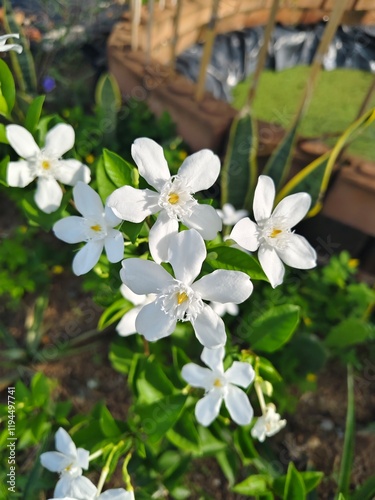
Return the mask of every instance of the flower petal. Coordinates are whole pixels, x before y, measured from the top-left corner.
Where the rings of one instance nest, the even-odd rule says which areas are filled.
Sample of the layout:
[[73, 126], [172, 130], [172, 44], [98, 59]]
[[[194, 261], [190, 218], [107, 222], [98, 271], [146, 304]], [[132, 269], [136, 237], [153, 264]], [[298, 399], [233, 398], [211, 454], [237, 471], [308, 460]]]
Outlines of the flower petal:
[[171, 264], [175, 274], [176, 279], [188, 285], [190, 285], [200, 272], [204, 260], [207, 254], [205, 244], [202, 238], [196, 230], [188, 230], [177, 234], [171, 238], [170, 244], [168, 261]]
[[225, 373], [225, 377], [228, 382], [242, 387], [247, 388], [254, 379], [255, 375], [254, 369], [249, 363], [234, 361], [232, 365]]
[[161, 266], [154, 262], [136, 258], [125, 259], [122, 263], [123, 267], [120, 272], [120, 276], [123, 282], [135, 293], [139, 295], [152, 293], [156, 293], [174, 282], [174, 280], [170, 274]]
[[74, 442], [66, 430], [60, 427], [55, 435], [55, 444], [56, 450], [62, 453], [71, 457], [76, 457], [77, 453], [77, 450]]
[[194, 363], [188, 363], [182, 367], [181, 375], [184, 380], [193, 387], [202, 388], [208, 390], [211, 386], [210, 380], [212, 377], [212, 371], [207, 368], [202, 367]]
[[98, 193], [87, 184], [83, 182], [79, 181], [73, 188], [73, 195], [75, 204], [78, 211], [86, 218], [101, 218], [104, 210], [102, 201]]
[[148, 138], [139, 138], [134, 141], [131, 149], [131, 153], [134, 160], [138, 167], [140, 175], [146, 180], [148, 184], [156, 189], [160, 192], [163, 186], [170, 178], [170, 173], [168, 165], [164, 155], [163, 148], [154, 141]]
[[230, 302], [238, 304], [244, 302], [251, 294], [253, 290], [253, 285], [248, 275], [242, 272], [219, 269], [209, 274], [204, 276], [192, 285], [192, 289], [200, 294], [202, 299], [216, 302], [225, 303]]
[[51, 177], [39, 177], [37, 181], [37, 187], [34, 198], [35, 202], [39, 209], [46, 213], [51, 213], [55, 211], [60, 207], [63, 195], [62, 189], [55, 179]]
[[143, 306], [137, 306], [132, 309], [124, 314], [124, 315], [116, 326], [116, 330], [120, 336], [128, 336], [136, 333], [137, 331], [135, 326], [135, 322], [138, 314]]
[[58, 167], [54, 174], [56, 179], [66, 185], [75, 186], [79, 180], [85, 183], [89, 183], [91, 179], [91, 173], [90, 168], [79, 161], [75, 159], [69, 159], [67, 160], [60, 160], [58, 163]]
[[115, 227], [121, 223], [122, 221], [123, 220], [116, 216], [112, 209], [107, 205], [105, 205], [105, 210], [104, 208], [105, 215], [105, 219], [107, 224], [111, 227]]
[[108, 230], [108, 234], [104, 241], [105, 251], [109, 262], [114, 263], [119, 262], [124, 256], [124, 241], [123, 234], [119, 231], [114, 229]]
[[140, 190], [129, 186], [124, 186], [114, 191], [107, 199], [107, 205], [112, 208], [116, 216], [120, 217], [123, 220], [134, 222], [142, 222], [146, 217], [161, 210], [158, 204], [159, 194], [147, 189]]
[[86, 240], [86, 236], [84, 218], [77, 216], [70, 216], [60, 220], [55, 223], [53, 227], [53, 231], [56, 237], [65, 242], [72, 244], [84, 241]]
[[197, 402], [195, 409], [195, 415], [197, 420], [200, 424], [204, 426], [208, 426], [215, 420], [219, 413], [223, 398], [222, 392], [218, 391], [209, 391], [202, 399]]
[[83, 469], [87, 470], [89, 466], [89, 459], [90, 453], [89, 451], [82, 448], [78, 448], [77, 451], [77, 462], [79, 466]]
[[51, 452], [45, 452], [40, 455], [40, 459], [42, 466], [51, 471], [52, 472], [60, 472], [64, 470], [71, 462], [71, 457], [70, 457], [63, 453], [53, 451]]
[[73, 260], [73, 271], [77, 276], [85, 274], [91, 270], [95, 266], [98, 261], [103, 250], [104, 244], [104, 240], [99, 240], [95, 241], [93, 240], [86, 243], [78, 252], [75, 256]]
[[166, 211], [162, 210], [159, 215], [157, 220], [149, 232], [149, 246], [151, 255], [156, 263], [165, 262], [168, 260], [168, 256], [171, 239], [172, 236], [178, 233], [178, 221], [169, 217]]
[[176, 318], [171, 317], [162, 310], [160, 304], [155, 301], [142, 307], [141, 311], [139, 312], [135, 323], [137, 332], [144, 336], [149, 341], [155, 341], [170, 335], [175, 329], [177, 321]]
[[269, 218], [271, 216], [275, 195], [275, 186], [273, 180], [269, 177], [264, 175], [260, 175], [258, 181], [254, 195], [253, 207], [254, 217], [257, 223]]
[[314, 249], [304, 237], [296, 234], [290, 234], [286, 246], [280, 250], [277, 248], [277, 252], [282, 261], [286, 264], [294, 268], [301, 269], [310, 269], [316, 266], [316, 261], [317, 257], [316, 252]]
[[9, 162], [7, 169], [7, 182], [9, 186], [22, 188], [26, 186], [32, 182], [35, 177], [30, 169], [28, 161], [20, 160], [16, 162]]
[[46, 133], [45, 145], [44, 150], [47, 155], [56, 158], [60, 158], [64, 154], [73, 148], [75, 139], [75, 133], [73, 128], [70, 124], [59, 123]]
[[308, 211], [310, 207], [311, 203], [311, 199], [310, 194], [303, 192], [290, 195], [281, 200], [273, 212], [272, 217], [278, 217], [286, 219], [289, 228], [293, 228], [297, 224], [304, 218]]
[[230, 235], [230, 239], [231, 238], [243, 248], [252, 252], [257, 250], [259, 246], [259, 242], [258, 227], [255, 223], [248, 218], [242, 218], [234, 227]]
[[259, 249], [258, 254], [259, 261], [272, 287], [274, 288], [282, 283], [285, 271], [284, 266], [280, 258], [276, 252], [274, 248], [262, 244]]
[[178, 176], [186, 181], [191, 190], [190, 192], [193, 193], [208, 189], [214, 184], [218, 177], [220, 172], [220, 159], [210, 150], [204, 149], [189, 156], [184, 160], [178, 172]]
[[84, 476], [80, 476], [72, 478], [67, 475], [63, 475], [59, 480], [56, 485], [54, 492], [54, 498], [58, 498], [71, 497], [77, 500], [89, 500], [94, 498], [97, 492], [97, 489], [93, 483], [89, 479]]
[[212, 310], [212, 308], [205, 304], [203, 310], [198, 315], [195, 320], [191, 321], [197, 338], [202, 345], [210, 349], [215, 349], [226, 344], [226, 334], [223, 320]]
[[40, 152], [40, 148], [39, 148], [30, 132], [23, 127], [16, 125], [8, 125], [6, 128], [6, 135], [8, 141], [11, 146], [21, 158], [27, 159], [32, 158]]
[[215, 238], [217, 234], [222, 228], [222, 221], [216, 211], [212, 206], [208, 205], [203, 205], [197, 204], [192, 208], [192, 212], [190, 216], [186, 216], [181, 220], [185, 225], [191, 229], [197, 230], [205, 240], [211, 240]]
[[223, 361], [225, 354], [225, 350], [224, 345], [216, 349], [212, 349], [204, 348], [200, 356], [202, 360], [211, 370], [215, 370], [223, 373], [224, 369], [223, 368]]
[[98, 499], [101, 500], [134, 500], [134, 493], [131, 491], [126, 491], [126, 490], [122, 488], [117, 488], [119, 489], [110, 489], [99, 495]]
[[135, 293], [128, 287], [124, 284], [122, 284], [120, 288], [120, 291], [122, 295], [125, 299], [129, 301], [133, 304], [137, 306], [138, 305], [143, 305], [145, 304], [147, 299], [147, 295], [146, 294], [142, 294], [140, 295]]
[[253, 417], [253, 409], [247, 396], [246, 393], [237, 387], [232, 385], [228, 385], [227, 392], [224, 398], [225, 404], [231, 417], [233, 421], [239, 425], [246, 425], [250, 423]]

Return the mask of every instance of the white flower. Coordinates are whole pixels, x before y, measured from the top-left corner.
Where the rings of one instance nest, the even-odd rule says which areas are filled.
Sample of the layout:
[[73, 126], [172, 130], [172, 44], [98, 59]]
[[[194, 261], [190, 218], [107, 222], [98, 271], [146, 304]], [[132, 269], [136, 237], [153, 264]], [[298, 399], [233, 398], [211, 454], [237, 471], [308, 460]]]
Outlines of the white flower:
[[311, 202], [311, 198], [309, 194], [303, 192], [290, 195], [281, 200], [272, 213], [275, 194], [275, 186], [273, 181], [269, 176], [260, 175], [255, 192], [253, 206], [254, 216], [257, 224], [246, 218], [239, 221], [234, 227], [231, 233], [230, 238], [247, 250], [254, 252], [259, 248], [258, 257], [262, 267], [273, 288], [282, 283], [285, 270], [283, 263], [298, 269], [309, 269], [316, 266], [316, 252], [305, 238], [290, 231], [294, 226], [303, 219], [309, 209]]
[[120, 288], [123, 297], [135, 305], [136, 306], [124, 314], [117, 326], [116, 329], [120, 336], [128, 336], [137, 332], [135, 324], [136, 318], [139, 312], [143, 306], [150, 303], [154, 301], [156, 297], [155, 294], [142, 295], [138, 295], [133, 292], [123, 283]]
[[223, 205], [222, 210], [218, 209], [216, 210], [218, 214], [222, 220], [224, 225], [228, 226], [232, 226], [238, 222], [240, 220], [248, 215], [248, 212], [245, 210], [238, 210], [238, 211], [234, 208], [232, 204], [227, 203]]
[[240, 303], [246, 300], [252, 292], [253, 286], [247, 274], [238, 271], [218, 270], [194, 282], [200, 271], [207, 252], [202, 238], [196, 230], [192, 229], [177, 234], [171, 237], [168, 260], [173, 268], [174, 278], [160, 265], [148, 260], [132, 258], [122, 261], [123, 268], [120, 273], [123, 282], [136, 294], [156, 294], [156, 298], [153, 302], [142, 307], [135, 321], [136, 330], [151, 342], [172, 334], [176, 326], [177, 321], [190, 321], [198, 339], [204, 346], [214, 348], [224, 345], [226, 340], [225, 327], [223, 321], [204, 300], [225, 303], [229, 302]]
[[73, 189], [73, 196], [76, 207], [83, 217], [75, 216], [70, 216], [62, 219], [56, 222], [53, 227], [53, 231], [58, 238], [68, 243], [87, 242], [85, 246], [78, 251], [73, 260], [73, 272], [77, 275], [81, 275], [86, 273], [92, 269], [98, 261], [103, 250], [105, 248], [108, 260], [113, 263], [118, 262], [123, 258], [124, 242], [122, 233], [114, 228], [122, 221], [114, 215], [112, 210], [107, 206], [103, 207], [102, 201], [97, 193], [88, 185], [79, 181]]
[[135, 499], [133, 491], [127, 491], [123, 488], [113, 489], [108, 490], [98, 496], [97, 495], [97, 488], [87, 478], [83, 478], [88, 480], [87, 481], [84, 486], [79, 489], [73, 487], [68, 493], [63, 496], [54, 496], [54, 498], [49, 500], [94, 500], [98, 499], [105, 500], [133, 500]]
[[215, 312], [222, 318], [225, 314], [229, 314], [233, 316], [237, 316], [239, 313], [239, 309], [237, 304], [231, 303], [226, 303], [210, 302], [210, 305]]
[[210, 368], [205, 368], [193, 363], [189, 363], [182, 368], [182, 376], [191, 386], [205, 389], [205, 395], [197, 404], [195, 408], [195, 414], [199, 423], [205, 426], [209, 426], [218, 415], [223, 399], [233, 421], [240, 425], [246, 425], [250, 423], [253, 416], [253, 410], [246, 393], [236, 386], [247, 388], [254, 379], [255, 375], [254, 371], [251, 365], [247, 363], [235, 361], [228, 370], [224, 373], [223, 360], [225, 352], [224, 347], [216, 349], [210, 349], [204, 348], [201, 355], [201, 360]]
[[81, 488], [85, 486], [88, 480], [82, 476], [82, 469], [88, 469], [89, 461], [89, 452], [81, 447], [77, 449], [73, 441], [69, 435], [61, 426], [55, 434], [55, 441], [56, 451], [42, 453], [40, 457], [42, 466], [53, 472], [60, 473], [60, 478], [56, 486], [54, 496], [67, 496], [62, 492], [70, 488]]
[[220, 160], [211, 150], [203, 150], [186, 158], [180, 168], [177, 175], [171, 177], [168, 166], [164, 156], [162, 147], [152, 140], [147, 138], [136, 139], [132, 147], [132, 155], [141, 175], [156, 191], [148, 189], [139, 190], [129, 186], [125, 186], [116, 190], [109, 196], [108, 204], [118, 216], [125, 220], [133, 222], [141, 222], [149, 215], [160, 212], [157, 221], [151, 229], [149, 235], [149, 244], [154, 260], [158, 263], [167, 260], [170, 236], [178, 232], [179, 220], [187, 227], [196, 229], [206, 241], [214, 238], [223, 225], [213, 206], [198, 203], [191, 194], [210, 188], [216, 180], [220, 171]]
[[37, 177], [37, 189], [34, 197], [37, 206], [45, 213], [50, 213], [58, 209], [61, 203], [63, 192], [58, 182], [68, 185], [73, 186], [79, 181], [90, 182], [90, 169], [75, 159], [61, 160], [61, 156], [73, 147], [75, 138], [74, 129], [68, 124], [58, 124], [46, 134], [45, 147], [40, 149], [30, 132], [18, 125], [7, 125], [6, 130], [7, 138], [11, 146], [22, 159], [17, 162], [9, 162], [7, 172], [7, 182], [10, 186], [22, 188], [28, 185]]
[[22, 45], [16, 44], [6, 44], [7, 40], [10, 38], [15, 38], [19, 39], [19, 34], [15, 33], [11, 34], [7, 34], [2, 36], [0, 36], [0, 52], [4, 52], [12, 50], [18, 53], [18, 54], [22, 53], [23, 49]]
[[286, 424], [286, 420], [281, 420], [279, 414], [275, 411], [276, 409], [274, 405], [271, 403], [267, 405], [265, 414], [258, 418], [256, 423], [252, 429], [251, 432], [252, 437], [257, 439], [261, 442], [263, 442], [267, 436], [268, 437], [272, 436], [281, 430]]

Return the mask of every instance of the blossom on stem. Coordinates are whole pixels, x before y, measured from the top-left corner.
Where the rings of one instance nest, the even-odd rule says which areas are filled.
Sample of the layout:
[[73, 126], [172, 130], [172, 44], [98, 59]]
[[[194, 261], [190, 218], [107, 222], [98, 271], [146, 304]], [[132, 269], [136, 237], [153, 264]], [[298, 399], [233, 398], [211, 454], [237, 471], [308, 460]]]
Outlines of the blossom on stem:
[[159, 263], [167, 260], [170, 237], [178, 232], [179, 221], [189, 228], [196, 229], [205, 240], [213, 240], [222, 227], [222, 221], [212, 206], [205, 204], [199, 204], [192, 195], [197, 192], [210, 188], [216, 180], [220, 171], [220, 160], [212, 151], [205, 149], [186, 158], [180, 168], [177, 175], [171, 177], [162, 147], [152, 140], [147, 138], [139, 138], [132, 144], [132, 155], [141, 175], [156, 191], [148, 189], [136, 189], [130, 186], [124, 186], [114, 191], [108, 198], [108, 204], [120, 218], [132, 222], [142, 222], [147, 216], [160, 212], [157, 220], [151, 229], [149, 235], [149, 245], [155, 262]]
[[182, 368], [182, 376], [191, 386], [205, 389], [205, 396], [196, 404], [195, 413], [198, 422], [204, 426], [208, 426], [215, 420], [219, 413], [222, 402], [224, 401], [232, 420], [239, 425], [246, 425], [251, 422], [253, 415], [253, 409], [245, 392], [238, 387], [247, 388], [254, 381], [255, 373], [251, 365], [247, 363], [235, 361], [229, 369], [224, 372], [223, 361], [225, 353], [224, 346], [217, 349], [210, 349], [204, 348], [201, 355], [201, 359], [209, 368], [205, 368], [193, 363], [189, 363]]
[[0, 36], [0, 52], [5, 52], [13, 50], [19, 54], [21, 54], [23, 50], [22, 46], [18, 44], [6, 44], [7, 40], [11, 38], [15, 38], [19, 39], [19, 34], [15, 33], [11, 33], [13, 34], [8, 34]]
[[273, 288], [282, 283], [285, 271], [283, 263], [298, 269], [309, 269], [316, 266], [316, 252], [304, 237], [294, 233], [291, 229], [304, 218], [308, 211], [311, 203], [311, 196], [307, 193], [297, 193], [284, 197], [272, 212], [275, 196], [275, 186], [273, 181], [269, 176], [260, 175], [254, 196], [253, 207], [256, 224], [248, 218], [241, 219], [233, 228], [230, 237], [243, 248], [252, 252], [259, 248], [258, 255], [259, 261]]
[[36, 204], [42, 212], [49, 213], [56, 211], [61, 203], [63, 192], [58, 182], [71, 186], [77, 185], [77, 181], [90, 182], [90, 169], [79, 161], [75, 159], [64, 160], [60, 157], [74, 146], [75, 134], [73, 128], [66, 124], [58, 124], [47, 133], [44, 148], [40, 149], [29, 131], [18, 125], [7, 125], [6, 130], [6, 135], [9, 143], [16, 152], [22, 159], [16, 162], [9, 162], [7, 172], [7, 182], [9, 186], [22, 188], [28, 185], [37, 177], [37, 188], [34, 199]]
[[135, 323], [137, 332], [141, 334], [149, 341], [155, 341], [172, 334], [178, 321], [190, 321], [198, 339], [205, 347], [214, 348], [224, 345], [226, 340], [225, 327], [223, 321], [204, 300], [225, 303], [230, 302], [241, 303], [249, 297], [253, 290], [253, 286], [248, 275], [240, 271], [218, 270], [195, 281], [201, 270], [202, 265], [207, 255], [205, 244], [197, 230], [191, 229], [177, 234], [171, 237], [168, 259], [174, 271], [174, 277], [160, 265], [148, 260], [130, 258], [122, 261], [122, 268], [120, 275], [123, 282], [136, 294], [156, 294], [156, 299], [152, 302], [143, 306], [137, 316]]
[[133, 303], [135, 307], [133, 307], [130, 311], [126, 312], [117, 325], [116, 330], [120, 336], [128, 336], [137, 332], [135, 324], [136, 318], [138, 314], [144, 305], [148, 304], [154, 301], [156, 297], [155, 294], [141, 295], [136, 294], [128, 287], [123, 283], [120, 288], [120, 291], [124, 298]]
[[222, 220], [224, 225], [228, 226], [232, 226], [236, 224], [240, 220], [248, 215], [248, 211], [243, 209], [239, 210], [236, 210], [233, 205], [229, 203], [225, 203], [222, 207], [222, 209], [218, 209], [216, 210], [218, 214]]
[[252, 437], [257, 439], [261, 442], [263, 442], [267, 436], [268, 437], [272, 436], [281, 430], [286, 424], [286, 419], [281, 420], [280, 415], [276, 411], [275, 406], [270, 402], [266, 407], [264, 414], [258, 418], [254, 426], [251, 431]]
[[89, 461], [89, 452], [81, 447], [77, 449], [75, 444], [69, 435], [61, 426], [55, 434], [55, 441], [56, 451], [42, 453], [40, 459], [42, 466], [53, 472], [60, 473], [60, 478], [56, 485], [54, 496], [61, 497], [67, 496], [65, 492], [69, 490], [86, 491], [90, 491], [90, 481], [86, 478], [82, 476], [82, 469], [88, 469]]
[[114, 228], [122, 221], [114, 215], [112, 210], [107, 206], [103, 207], [102, 201], [97, 193], [88, 185], [79, 181], [73, 189], [73, 197], [77, 209], [83, 216], [70, 216], [62, 219], [56, 222], [53, 227], [53, 231], [58, 238], [68, 243], [86, 242], [86, 245], [78, 251], [73, 260], [73, 272], [77, 275], [81, 275], [86, 273], [92, 269], [98, 261], [104, 248], [109, 261], [113, 263], [118, 262], [123, 258], [124, 242], [122, 233]]

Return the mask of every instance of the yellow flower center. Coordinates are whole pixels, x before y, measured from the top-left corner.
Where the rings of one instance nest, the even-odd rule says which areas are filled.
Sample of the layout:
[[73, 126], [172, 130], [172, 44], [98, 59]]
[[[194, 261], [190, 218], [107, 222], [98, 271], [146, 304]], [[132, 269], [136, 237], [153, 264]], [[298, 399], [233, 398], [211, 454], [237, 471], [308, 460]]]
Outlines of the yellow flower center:
[[170, 193], [168, 198], [168, 202], [173, 205], [178, 203], [179, 199], [179, 195], [177, 193], [171, 192], [173, 193]]
[[45, 170], [49, 170], [51, 166], [49, 161], [45, 160], [43, 161], [42, 162], [42, 168]]
[[278, 236], [282, 231], [283, 230], [277, 229], [274, 228], [271, 233], [270, 236], [272, 238], [274, 238]]
[[101, 226], [98, 224], [96, 224], [90, 227], [90, 229], [92, 229], [94, 231], [98, 232], [102, 230]]
[[222, 387], [222, 384], [219, 378], [218, 378], [214, 381], [213, 385], [218, 388]]
[[184, 292], [180, 293], [178, 293], [177, 296], [177, 301], [178, 305], [179, 305], [186, 301], [187, 299], [188, 301], [188, 295]]

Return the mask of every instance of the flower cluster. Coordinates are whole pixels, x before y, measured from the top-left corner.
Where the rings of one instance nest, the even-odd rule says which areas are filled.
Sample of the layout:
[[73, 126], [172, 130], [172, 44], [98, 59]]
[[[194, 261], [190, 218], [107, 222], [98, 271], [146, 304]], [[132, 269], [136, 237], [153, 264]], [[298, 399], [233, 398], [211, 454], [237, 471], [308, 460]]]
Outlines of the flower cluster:
[[53, 499], [68, 500], [93, 500], [98, 498], [104, 500], [134, 500], [134, 495], [133, 491], [127, 491], [123, 488], [106, 490], [106, 492], [100, 493], [97, 488], [89, 479], [82, 475], [83, 471], [88, 469], [90, 456], [88, 451], [82, 448], [77, 449], [75, 444], [69, 435], [61, 426], [55, 434], [55, 441], [56, 451], [42, 453], [40, 457], [41, 464], [46, 468], [52, 472], [57, 472], [60, 476], [55, 488]]

